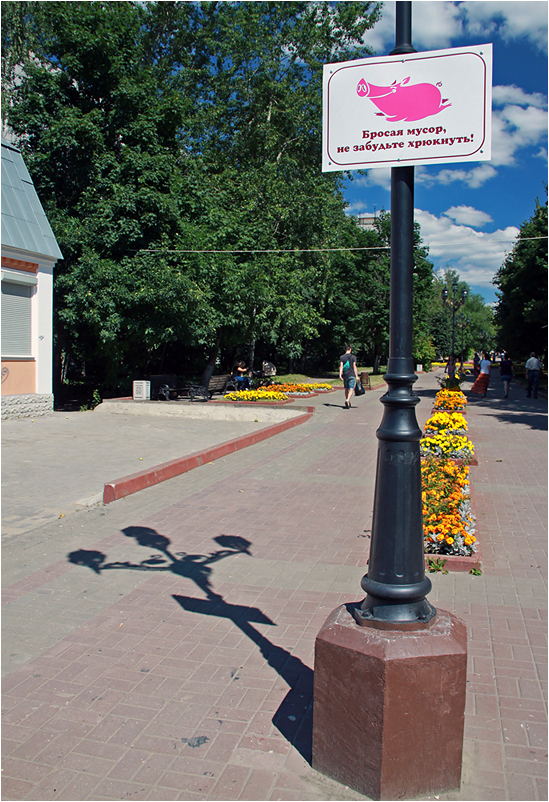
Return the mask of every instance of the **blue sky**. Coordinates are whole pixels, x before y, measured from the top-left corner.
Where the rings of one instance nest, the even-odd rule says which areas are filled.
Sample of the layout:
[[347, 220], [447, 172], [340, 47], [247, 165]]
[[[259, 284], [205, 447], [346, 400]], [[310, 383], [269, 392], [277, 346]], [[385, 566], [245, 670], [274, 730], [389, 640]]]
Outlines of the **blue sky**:
[[[484, 162], [415, 167], [415, 220], [419, 222], [424, 243], [429, 246], [431, 259], [437, 272], [450, 267], [490, 304], [497, 300], [496, 289], [490, 282], [512, 248], [521, 224], [533, 215], [536, 197], [545, 202], [547, 177], [547, 55], [548, 3], [544, 0], [467, 0], [458, 3], [446, 0], [414, 0], [412, 4], [412, 44], [419, 51], [493, 43], [492, 160]], [[351, 214], [372, 214], [384, 208], [390, 211], [390, 168], [375, 168], [365, 178], [355, 174], [345, 192]], [[382, 20], [365, 36], [365, 41], [377, 55], [388, 55], [395, 43], [395, 5], [394, 1], [384, 3]]]

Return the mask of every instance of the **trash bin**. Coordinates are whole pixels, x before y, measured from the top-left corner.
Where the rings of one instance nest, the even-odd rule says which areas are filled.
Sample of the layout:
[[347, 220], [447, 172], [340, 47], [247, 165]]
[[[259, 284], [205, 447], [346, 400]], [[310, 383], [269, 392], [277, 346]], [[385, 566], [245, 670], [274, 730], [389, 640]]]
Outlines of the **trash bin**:
[[370, 374], [367, 372], [361, 372], [360, 376], [360, 380], [362, 385], [365, 390], [369, 390], [371, 389], [370, 378]]

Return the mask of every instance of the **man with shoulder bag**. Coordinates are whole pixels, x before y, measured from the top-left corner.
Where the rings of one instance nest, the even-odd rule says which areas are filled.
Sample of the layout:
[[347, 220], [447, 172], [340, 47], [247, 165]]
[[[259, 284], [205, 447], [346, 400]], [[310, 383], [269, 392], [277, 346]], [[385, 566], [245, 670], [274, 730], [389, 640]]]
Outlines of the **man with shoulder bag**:
[[343, 380], [345, 393], [345, 409], [351, 409], [351, 400], [356, 384], [359, 380], [357, 368], [357, 361], [355, 356], [351, 353], [352, 347], [348, 343], [345, 347], [345, 353], [339, 357], [339, 379]]

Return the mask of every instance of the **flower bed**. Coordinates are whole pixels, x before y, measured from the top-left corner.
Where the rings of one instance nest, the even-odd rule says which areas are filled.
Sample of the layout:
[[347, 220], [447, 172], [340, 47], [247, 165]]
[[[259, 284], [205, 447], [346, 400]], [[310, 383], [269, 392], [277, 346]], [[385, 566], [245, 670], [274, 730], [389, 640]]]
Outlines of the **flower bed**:
[[420, 442], [420, 452], [422, 457], [436, 457], [462, 461], [472, 463], [474, 456], [474, 447], [471, 441], [465, 435], [445, 431], [429, 436], [424, 436]]
[[462, 392], [454, 390], [442, 389], [437, 393], [433, 415], [427, 420], [424, 435], [420, 442], [422, 461], [422, 505], [424, 532], [424, 551], [428, 570], [446, 573], [450, 570], [480, 573], [480, 554], [475, 529], [476, 524], [471, 505], [469, 474], [469, 465], [474, 462], [474, 446], [467, 436], [467, 422], [462, 413], [456, 410], [465, 408], [467, 401]]
[[[421, 456], [425, 457], [432, 456], [442, 458], [468, 461], [472, 461], [474, 454], [474, 447], [472, 443], [467, 437], [467, 423], [464, 417], [460, 412], [449, 411], [438, 409], [426, 422], [424, 435], [420, 442], [420, 448]], [[444, 402], [449, 391], [443, 390], [437, 393], [435, 405], [441, 395]], [[456, 393], [450, 392], [449, 396], [456, 396]]]
[[246, 390], [228, 393], [224, 395], [224, 400], [240, 402], [273, 402], [288, 401], [287, 395], [282, 392], [272, 390], [268, 388], [262, 388], [258, 390]]
[[453, 390], [443, 389], [436, 394], [434, 409], [437, 410], [443, 410], [453, 412], [462, 411], [466, 409], [467, 405], [467, 398], [461, 390], [457, 389]]
[[441, 555], [451, 555], [465, 557], [473, 555], [477, 550], [475, 519], [472, 513], [469, 488], [469, 466], [456, 464], [444, 459], [429, 458], [422, 462], [422, 509], [424, 525], [424, 550], [426, 554]]
[[331, 385], [326, 383], [281, 383], [272, 385], [272, 387], [278, 391], [295, 395], [310, 394], [329, 391], [333, 389]]
[[297, 383], [293, 384], [287, 383], [281, 383], [250, 390], [238, 391], [229, 393], [224, 396], [224, 400], [243, 402], [272, 402], [289, 401], [291, 397], [304, 397], [317, 395], [320, 392], [329, 392], [334, 389], [331, 385], [322, 383]]
[[427, 421], [425, 425], [425, 436], [431, 436], [444, 432], [450, 432], [453, 434], [465, 435], [467, 432], [467, 423], [462, 413], [458, 412], [436, 411]]

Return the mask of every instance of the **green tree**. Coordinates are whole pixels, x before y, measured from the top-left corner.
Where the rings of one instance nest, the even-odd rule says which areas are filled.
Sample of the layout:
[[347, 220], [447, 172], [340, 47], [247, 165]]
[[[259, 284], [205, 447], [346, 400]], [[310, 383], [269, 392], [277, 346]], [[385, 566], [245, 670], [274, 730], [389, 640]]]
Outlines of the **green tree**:
[[456, 308], [454, 332], [454, 350], [459, 358], [463, 341], [464, 359], [469, 358], [472, 352], [491, 348], [495, 344], [494, 339], [495, 333], [492, 308], [486, 305], [481, 295], [472, 293], [469, 285], [460, 279], [459, 273], [447, 267], [442, 278], [435, 277], [429, 314], [431, 337], [438, 359], [444, 359], [450, 355], [452, 348], [452, 311], [450, 306], [443, 303], [442, 297], [443, 291], [447, 289], [449, 301], [453, 300], [453, 285], [457, 284], [456, 299], [460, 300], [463, 290], [467, 290], [467, 297], [464, 304]]
[[2, 47], [1, 74], [2, 95], [1, 102], [3, 131], [7, 122], [8, 110], [12, 103], [14, 91], [23, 79], [25, 68], [36, 58], [35, 51], [37, 47], [38, 38], [37, 31], [42, 20], [43, 3], [37, 2], [7, 0], [1, 4], [1, 43]]
[[55, 275], [56, 378], [60, 378], [63, 361], [77, 365], [91, 383], [114, 386], [122, 379], [147, 369], [153, 353], [171, 339], [185, 338], [186, 322], [200, 304], [200, 293], [167, 255], [149, 259], [141, 250], [170, 245], [182, 227], [186, 189], [184, 172], [179, 166], [187, 101], [179, 91], [162, 81], [165, 75], [151, 54], [146, 9], [135, 3], [49, 3], [44, 5], [41, 23], [33, 41], [41, 56], [26, 63], [23, 80], [14, 90], [8, 121], [20, 138], [24, 155], [64, 255]]
[[[234, 255], [228, 285], [225, 270], [218, 272], [211, 319], [218, 325], [211, 333], [210, 368], [220, 347], [230, 339], [240, 338], [253, 344], [259, 337], [277, 345], [278, 353], [291, 360], [303, 357], [308, 342], [319, 334], [325, 302], [334, 274], [334, 257], [318, 250], [341, 246], [351, 223], [344, 217], [341, 175], [321, 173], [322, 66], [326, 61], [350, 58], [369, 53], [360, 43], [365, 30], [373, 24], [379, 13], [375, 3], [342, 4], [290, 2], [200, 4], [197, 9], [198, 50], [200, 54], [199, 81], [190, 70], [176, 70], [176, 82], [183, 93], [195, 96], [194, 146], [208, 175], [200, 216], [204, 217], [204, 203], [208, 204], [208, 215], [217, 222], [210, 236], [218, 249], [284, 251], [276, 253]], [[174, 18], [174, 54], [179, 57], [177, 23]]]
[[33, 34], [33, 58], [26, 63], [21, 83], [12, 90], [8, 121], [21, 140], [24, 155], [65, 257], [54, 278], [57, 355], [86, 373], [89, 380], [113, 385], [154, 367], [170, 347], [208, 354], [211, 371], [219, 349], [227, 353], [239, 343], [267, 339], [289, 358], [302, 356], [304, 343], [318, 335], [338, 258], [318, 250], [341, 244], [351, 223], [345, 218], [340, 175], [320, 173], [322, 63], [366, 54], [361, 37], [379, 16], [379, 4], [371, 3], [66, 3], [29, 3], [24, 23]]
[[[377, 371], [382, 357], [388, 355], [389, 341], [390, 266], [390, 240], [391, 218], [388, 212], [382, 211], [376, 222], [376, 231], [361, 231], [355, 223], [354, 239], [357, 247], [373, 248], [377, 246], [379, 250], [358, 252], [344, 264], [336, 286], [342, 288], [341, 297], [337, 297], [337, 306], [326, 315], [337, 322], [337, 331], [340, 336], [339, 348], [347, 338], [372, 362]], [[432, 265], [428, 258], [428, 250], [422, 243], [419, 224], [414, 224], [413, 307], [413, 354], [416, 362], [428, 363], [433, 357], [429, 333], [429, 318], [428, 313], [432, 291], [433, 275]]]
[[547, 321], [548, 317], [547, 300], [547, 201], [542, 206], [537, 198], [535, 211], [530, 219], [522, 224], [516, 243], [512, 251], [498, 271], [493, 282], [498, 289], [498, 301], [495, 314], [499, 345], [510, 353], [515, 360], [521, 359], [533, 350], [539, 355], [545, 356], [547, 352]]

